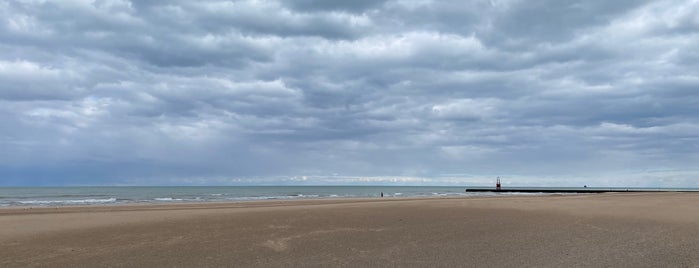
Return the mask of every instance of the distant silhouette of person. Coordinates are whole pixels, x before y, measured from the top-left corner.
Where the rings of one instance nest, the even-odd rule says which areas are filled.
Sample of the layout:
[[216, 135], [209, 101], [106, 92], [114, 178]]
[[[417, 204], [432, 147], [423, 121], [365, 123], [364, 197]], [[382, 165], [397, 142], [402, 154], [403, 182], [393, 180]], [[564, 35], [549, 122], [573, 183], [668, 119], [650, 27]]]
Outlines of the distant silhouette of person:
[[382, 191], [380, 195], [382, 197], [384, 197], [384, 195]]

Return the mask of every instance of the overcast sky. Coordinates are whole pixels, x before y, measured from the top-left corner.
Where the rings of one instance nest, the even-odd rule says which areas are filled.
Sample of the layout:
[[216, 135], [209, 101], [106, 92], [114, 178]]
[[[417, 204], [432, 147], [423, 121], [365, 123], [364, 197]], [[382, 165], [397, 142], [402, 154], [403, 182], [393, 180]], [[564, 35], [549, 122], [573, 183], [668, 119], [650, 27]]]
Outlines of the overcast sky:
[[491, 184], [496, 176], [505, 176], [504, 185], [613, 186], [699, 186], [699, 0], [657, 1], [616, 0], [585, 1], [539, 0], [441, 1], [419, 0], [167, 1], [85, 0], [0, 0], [0, 185], [325, 184]]

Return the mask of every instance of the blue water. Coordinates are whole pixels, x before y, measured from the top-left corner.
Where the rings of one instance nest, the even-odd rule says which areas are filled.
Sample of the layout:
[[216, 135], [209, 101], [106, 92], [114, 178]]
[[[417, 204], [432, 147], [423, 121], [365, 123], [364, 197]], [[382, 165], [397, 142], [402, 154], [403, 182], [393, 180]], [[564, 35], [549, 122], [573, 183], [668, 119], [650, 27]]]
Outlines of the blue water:
[[337, 198], [356, 198], [379, 197], [383, 191], [385, 198], [401, 197], [477, 196], [486, 195], [490, 193], [464, 193], [464, 187], [422, 187], [400, 186], [267, 186], [227, 187], [222, 187], [56, 187], [0, 188], [0, 207], [21, 206], [59, 206], [111, 204], [148, 203], [205, 202], [229, 202], [263, 200], [316, 199]]

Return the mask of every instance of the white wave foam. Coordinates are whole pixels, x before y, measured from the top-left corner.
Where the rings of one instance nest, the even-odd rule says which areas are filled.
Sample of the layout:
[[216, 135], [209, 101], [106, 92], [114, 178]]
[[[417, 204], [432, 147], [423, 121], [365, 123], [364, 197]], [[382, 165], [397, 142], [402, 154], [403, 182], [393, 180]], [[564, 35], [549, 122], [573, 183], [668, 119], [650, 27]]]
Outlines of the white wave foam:
[[306, 197], [306, 196], [301, 195], [297, 195], [295, 196], [257, 196], [239, 197], [235, 197], [225, 198], [225, 200], [238, 201], [244, 201], [263, 200], [269, 200], [290, 199], [300, 199]]
[[30, 205], [34, 204], [37, 205], [60, 204], [90, 204], [105, 203], [109, 203], [116, 202], [116, 198], [110, 198], [106, 199], [89, 199], [67, 200], [36, 200], [16, 201], [21, 204]]
[[159, 201], [183, 201], [183, 199], [173, 198], [169, 197], [165, 197], [167, 198], [155, 198], [152, 200]]

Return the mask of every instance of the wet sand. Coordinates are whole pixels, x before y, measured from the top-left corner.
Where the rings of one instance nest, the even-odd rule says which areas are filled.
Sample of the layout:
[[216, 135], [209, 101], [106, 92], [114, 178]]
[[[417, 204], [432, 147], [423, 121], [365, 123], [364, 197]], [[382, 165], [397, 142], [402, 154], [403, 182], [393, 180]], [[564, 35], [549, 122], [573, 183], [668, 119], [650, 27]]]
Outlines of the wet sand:
[[0, 208], [0, 267], [321, 267], [601, 267], [699, 267], [699, 193], [634, 193], [549, 196], [480, 197], [476, 198], [312, 200], [268, 202], [74, 207], [52, 208]]

